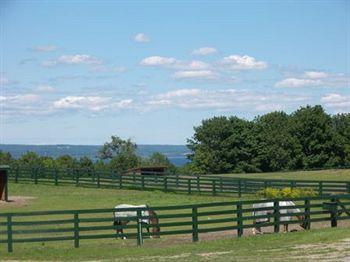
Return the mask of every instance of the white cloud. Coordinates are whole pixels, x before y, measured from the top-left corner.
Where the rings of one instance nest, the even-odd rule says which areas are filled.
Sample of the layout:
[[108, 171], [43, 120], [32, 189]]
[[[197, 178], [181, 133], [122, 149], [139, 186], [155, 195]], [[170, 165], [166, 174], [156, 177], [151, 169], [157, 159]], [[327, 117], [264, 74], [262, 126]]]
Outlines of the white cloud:
[[229, 55], [231, 56], [224, 57], [221, 61], [220, 63], [225, 67], [226, 67], [231, 70], [258, 70], [267, 68], [267, 63], [263, 61], [258, 61], [253, 57], [251, 57], [247, 55], [242, 56], [236, 55]]
[[111, 111], [116, 110], [123, 109], [127, 109], [132, 107], [133, 99], [126, 99], [118, 101], [114, 101], [113, 97], [91, 96], [67, 96], [67, 97], [54, 101], [53, 106], [55, 109], [59, 109], [66, 110], [72, 109], [84, 111], [85, 110], [93, 112], [99, 112], [105, 110]]
[[20, 82], [13, 80], [9, 79], [9, 78], [2, 74], [0, 74], [0, 86], [4, 86], [17, 84]]
[[36, 46], [32, 48], [33, 51], [40, 52], [52, 52], [57, 50], [57, 47], [53, 45], [42, 45], [40, 46]]
[[325, 105], [326, 106], [332, 108], [338, 112], [350, 112], [350, 95], [343, 95], [335, 93], [325, 94], [321, 99], [321, 103], [322, 101]]
[[292, 78], [288, 78], [280, 81], [275, 84], [276, 87], [297, 87], [314, 86], [320, 86], [322, 83], [323, 82], [318, 79], [306, 79]]
[[201, 70], [209, 68], [209, 64], [206, 63], [201, 61], [196, 60], [188, 61], [184, 61], [178, 60], [172, 57], [151, 56], [143, 59], [140, 63], [140, 65], [147, 66], [160, 67], [173, 69], [182, 70]]
[[319, 71], [306, 71], [304, 74], [306, 78], [314, 79], [318, 79], [325, 78], [329, 75], [325, 72]]
[[256, 112], [267, 112], [273, 110], [279, 110], [287, 108], [291, 106], [295, 108], [299, 106], [300, 102], [304, 102], [309, 98], [302, 95], [293, 95], [273, 93], [271, 94], [266, 94], [250, 90], [239, 90], [231, 89], [217, 90], [195, 89], [181, 89], [156, 95], [146, 102], [145, 108], [147, 107], [149, 110], [163, 108], [201, 109], [210, 109], [222, 111], [223, 110], [238, 110]]
[[120, 73], [124, 72], [128, 69], [126, 67], [118, 66], [111, 66], [101, 65], [97, 65], [93, 67], [92, 66], [91, 71], [96, 72], [103, 72]]
[[143, 59], [140, 63], [141, 65], [146, 66], [167, 66], [175, 64], [177, 61], [175, 58], [169, 57], [154, 56], [150, 56]]
[[179, 71], [175, 73], [174, 73], [173, 77], [177, 79], [213, 79], [217, 78], [218, 75], [212, 71], [210, 70], [201, 70], [197, 71], [191, 70], [193, 71]]
[[215, 53], [218, 51], [215, 48], [211, 47], [203, 47], [201, 48], [200, 48], [193, 50], [192, 55], [201, 55], [203, 56]]
[[42, 62], [42, 66], [46, 67], [50, 67], [58, 65], [77, 65], [82, 64], [95, 65], [99, 65], [103, 63], [104, 62], [100, 59], [96, 57], [90, 55], [84, 54], [78, 54], [74, 55], [62, 55], [56, 59], [54, 60], [50, 60]]
[[142, 42], [147, 43], [145, 42], [150, 42], [150, 38], [146, 35], [143, 33], [139, 33], [134, 36], [134, 41], [138, 42]]
[[332, 74], [321, 71], [306, 71], [300, 76], [293, 77], [287, 78], [277, 82], [275, 85], [277, 87], [314, 87], [318, 86], [327, 87], [350, 87], [350, 81], [349, 77], [348, 77], [343, 74]]
[[54, 102], [54, 108], [59, 109], [85, 109], [91, 111], [100, 111], [108, 107], [107, 104], [110, 100], [111, 98], [107, 97], [91, 96], [68, 96], [66, 97], [61, 99]]
[[49, 85], [40, 85], [36, 87], [35, 90], [35, 91], [40, 92], [48, 92], [46, 93], [54, 92], [55, 90], [55, 88]]

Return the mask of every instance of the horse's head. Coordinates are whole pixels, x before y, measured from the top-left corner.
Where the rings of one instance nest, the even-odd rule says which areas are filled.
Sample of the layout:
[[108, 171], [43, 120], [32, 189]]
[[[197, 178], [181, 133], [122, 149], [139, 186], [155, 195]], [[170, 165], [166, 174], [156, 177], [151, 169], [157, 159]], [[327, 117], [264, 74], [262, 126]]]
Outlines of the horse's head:
[[153, 230], [152, 229], [153, 237], [158, 238], [160, 237], [160, 232], [159, 221], [157, 215], [155, 211], [151, 209], [147, 210], [149, 211], [150, 220], [150, 224], [152, 224]]

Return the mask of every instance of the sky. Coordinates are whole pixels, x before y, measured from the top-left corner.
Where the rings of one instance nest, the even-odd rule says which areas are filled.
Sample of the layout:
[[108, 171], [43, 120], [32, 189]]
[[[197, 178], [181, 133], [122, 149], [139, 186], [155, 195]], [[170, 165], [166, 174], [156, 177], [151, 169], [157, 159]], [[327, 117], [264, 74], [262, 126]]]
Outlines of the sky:
[[250, 120], [259, 115], [278, 110], [290, 113], [303, 106], [321, 104], [329, 114], [350, 113], [350, 1], [162, 1], [14, 1], [0, 0], [0, 143], [13, 144], [102, 144], [113, 135], [131, 139], [138, 144], [183, 144], [195, 134], [193, 127], [200, 125], [202, 120], [217, 116], [236, 116]]

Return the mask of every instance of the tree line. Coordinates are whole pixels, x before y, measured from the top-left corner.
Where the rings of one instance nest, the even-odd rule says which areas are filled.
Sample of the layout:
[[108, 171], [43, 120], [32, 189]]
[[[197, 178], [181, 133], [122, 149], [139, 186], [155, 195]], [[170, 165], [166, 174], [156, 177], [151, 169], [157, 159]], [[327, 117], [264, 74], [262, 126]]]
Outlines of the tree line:
[[4, 152], [0, 151], [0, 164], [5, 165], [9, 165], [13, 168], [19, 167], [38, 168], [74, 169], [92, 169], [104, 171], [114, 171], [118, 173], [123, 173], [130, 169], [142, 166], [164, 166], [167, 168], [167, 172], [171, 174], [176, 172], [176, 167], [169, 161], [167, 157], [160, 153], [156, 152], [146, 158], [142, 158], [136, 154], [137, 145], [130, 140], [131, 139], [124, 140], [116, 136], [111, 136], [111, 141], [105, 143], [99, 151], [97, 161], [92, 160], [86, 156], [79, 158], [75, 158], [69, 155], [62, 155], [56, 158], [48, 156], [41, 156], [34, 152], [27, 152], [17, 159], [13, 158], [9, 152]]
[[328, 115], [320, 105], [303, 107], [290, 114], [279, 111], [273, 112], [257, 117], [251, 121], [239, 118], [235, 116], [227, 117], [223, 116], [210, 118], [202, 121], [201, 125], [194, 128], [194, 136], [188, 140], [188, 146], [193, 152], [189, 157], [192, 161], [186, 168], [193, 173], [210, 173], [214, 174], [221, 173], [244, 172], [269, 172], [283, 170], [290, 170], [324, 168], [350, 166], [350, 113]]

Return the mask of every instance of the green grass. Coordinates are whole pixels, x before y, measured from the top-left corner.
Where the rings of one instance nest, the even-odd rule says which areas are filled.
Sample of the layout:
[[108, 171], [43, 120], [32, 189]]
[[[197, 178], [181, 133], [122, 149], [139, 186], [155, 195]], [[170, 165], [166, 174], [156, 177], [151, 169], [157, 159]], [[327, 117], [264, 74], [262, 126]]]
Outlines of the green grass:
[[[294, 233], [282, 234], [271, 234], [267, 235], [238, 238], [233, 237], [219, 240], [203, 241], [196, 243], [191, 243], [185, 240], [178, 239], [177, 244], [165, 243], [160, 239], [158, 240], [154, 239], [146, 241], [142, 247], [138, 247], [130, 240], [106, 240], [97, 244], [93, 241], [83, 243], [80, 248], [76, 249], [68, 246], [64, 243], [25, 244], [15, 245], [15, 252], [12, 254], [5, 253], [4, 248], [0, 248], [2, 260], [36, 260], [47, 261], [51, 260], [78, 261], [94, 260], [133, 261], [174, 261], [178, 260], [185, 261], [267, 261], [273, 259], [277, 260], [290, 261], [294, 259], [300, 261], [305, 261], [308, 255], [317, 255], [323, 258], [332, 254], [337, 256], [337, 258], [350, 257], [350, 249], [345, 247], [340, 251], [335, 249], [340, 248], [339, 241], [345, 238], [349, 238], [350, 232], [350, 228], [342, 229], [331, 229], [303, 231]], [[315, 244], [318, 246], [308, 247], [303, 245], [310, 245]], [[296, 257], [301, 255], [301, 259]]]
[[9, 196], [24, 196], [35, 197], [27, 205], [19, 207], [13, 206], [0, 207], [2, 212], [9, 211], [20, 211], [58, 210], [77, 209], [112, 208], [118, 204], [126, 203], [131, 204], [147, 204], [151, 206], [177, 205], [201, 203], [231, 201], [238, 200], [234, 197], [224, 196], [217, 196], [194, 194], [189, 196], [185, 193], [177, 193], [146, 190], [147, 191], [137, 190], [111, 189], [76, 187], [71, 185], [59, 186], [38, 184], [34, 185], [30, 183], [20, 183], [16, 184], [11, 181], [9, 185]]
[[214, 176], [231, 177], [249, 178], [272, 179], [285, 179], [308, 180], [331, 180], [346, 181], [350, 181], [350, 169], [328, 169], [330, 170], [308, 171], [298, 171], [282, 172], [260, 173], [253, 173], [241, 174], [243, 173], [235, 174], [224, 174], [216, 175]]
[[[214, 240], [206, 234], [200, 234], [198, 238], [207, 240], [196, 243], [191, 243], [191, 235], [165, 236], [159, 239], [146, 239], [143, 247], [137, 247], [135, 239], [130, 239], [125, 241], [118, 239], [81, 240], [79, 249], [73, 248], [73, 241], [26, 243], [14, 243], [14, 253], [8, 255], [5, 243], [0, 245], [0, 260], [39, 260], [43, 261], [54, 260], [76, 261], [89, 260], [113, 260], [117, 259], [131, 261], [141, 260], [162, 261], [174, 260], [189, 261], [209, 261], [213, 260], [222, 261], [262, 260], [268, 260], [272, 257], [278, 259], [292, 258], [297, 250], [302, 255], [308, 255], [308, 250], [300, 250], [297, 245], [317, 243], [333, 243], [350, 236], [350, 228], [328, 229], [322, 230], [313, 230], [306, 232], [301, 231], [287, 234], [268, 234], [261, 236], [236, 238], [236, 231], [228, 231], [222, 235], [218, 236], [219, 240]], [[103, 189], [76, 187], [71, 185], [59, 186], [25, 183], [16, 184], [11, 181], [9, 186], [10, 196], [26, 196], [35, 197], [23, 206], [0, 206], [0, 212], [25, 211], [105, 208], [112, 208], [119, 203], [142, 204], [148, 204], [152, 206], [177, 205], [212, 202], [233, 201], [238, 199], [234, 197], [203, 195], [195, 194], [191, 195], [174, 193], [165, 193], [161, 191], [124, 190], [116, 189]], [[319, 254], [323, 252], [333, 252], [331, 246], [325, 251], [325, 249], [316, 250]], [[350, 250], [346, 251], [348, 256], [350, 256]]]

